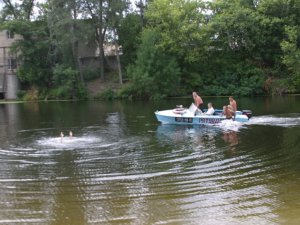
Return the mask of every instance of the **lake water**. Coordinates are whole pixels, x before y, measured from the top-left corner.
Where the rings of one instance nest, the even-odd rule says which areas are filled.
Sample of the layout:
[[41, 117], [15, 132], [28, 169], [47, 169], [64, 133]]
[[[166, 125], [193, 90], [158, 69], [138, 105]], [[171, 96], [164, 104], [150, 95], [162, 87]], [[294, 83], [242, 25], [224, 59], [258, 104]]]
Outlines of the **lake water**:
[[[206, 225], [265, 224], [300, 224], [300, 96], [286, 96], [284, 97], [262, 97], [237, 99], [239, 108], [252, 109], [254, 116], [248, 124], [242, 124], [228, 121], [216, 126], [196, 126], [162, 125], [156, 121], [153, 111], [172, 108], [180, 103], [188, 107], [192, 99], [175, 99], [158, 102], [51, 102], [8, 104], [0, 104], [0, 224], [47, 224], [51, 225], [118, 224], [202, 224]], [[228, 103], [227, 98], [203, 98], [205, 102], [211, 101], [217, 109]], [[68, 136], [69, 131], [73, 132], [73, 137]], [[64, 137], [60, 137], [60, 132], [64, 132]]]

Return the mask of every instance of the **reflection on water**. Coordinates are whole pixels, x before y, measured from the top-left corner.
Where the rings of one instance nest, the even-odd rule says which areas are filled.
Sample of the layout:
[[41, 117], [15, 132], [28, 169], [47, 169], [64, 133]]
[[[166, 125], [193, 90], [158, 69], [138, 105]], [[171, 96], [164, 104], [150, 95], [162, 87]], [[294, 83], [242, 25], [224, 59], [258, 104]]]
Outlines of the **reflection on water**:
[[[276, 224], [276, 215], [273, 214], [273, 205], [279, 204], [276, 199], [274, 191], [268, 188], [268, 186], [261, 183], [264, 179], [272, 181], [272, 177], [267, 178], [263, 175], [268, 169], [272, 170], [277, 168], [265, 168], [261, 162], [257, 162], [253, 156], [248, 154], [238, 155], [239, 142], [238, 131], [228, 129], [239, 125], [235, 123], [231, 124], [227, 123], [217, 127], [207, 126], [187, 126], [159, 125], [157, 132], [157, 137], [160, 143], [173, 146], [169, 154], [164, 154], [164, 162], [171, 162], [178, 169], [178, 174], [173, 181], [180, 190], [176, 191], [180, 199], [184, 204], [181, 206], [190, 213], [188, 217], [178, 221], [181, 223], [218, 224], [254, 224], [258, 222], [264, 224]], [[175, 222], [171, 220], [170, 223]]]
[[[223, 224], [298, 224], [300, 217], [299, 196], [300, 184], [299, 147], [300, 123], [297, 114], [283, 114], [275, 116], [256, 116], [248, 123], [239, 123], [232, 121], [226, 121], [216, 126], [192, 126], [160, 125], [153, 119], [153, 108], [143, 111], [146, 107], [115, 107], [102, 103], [95, 103], [78, 107], [76, 119], [60, 119], [61, 115], [69, 115], [69, 108], [64, 105], [60, 108], [58, 104], [35, 107], [27, 113], [28, 107], [15, 107], [14, 116], [18, 115], [19, 120], [10, 119], [10, 114], [0, 113], [7, 118], [1, 120], [1, 127], [13, 125], [9, 134], [2, 132], [0, 136], [0, 224], [49, 224], [53, 225], [72, 224]], [[29, 121], [38, 116], [32, 113], [44, 114], [31, 123]], [[60, 137], [60, 131], [65, 133], [64, 138]], [[73, 137], [67, 136], [71, 129]], [[23, 115], [27, 120], [20, 122]]]
[[229, 144], [230, 148], [230, 150], [234, 153], [236, 150], [236, 146], [238, 143], [238, 135], [236, 131], [229, 130], [231, 131], [227, 131], [223, 133], [223, 140], [227, 143]]

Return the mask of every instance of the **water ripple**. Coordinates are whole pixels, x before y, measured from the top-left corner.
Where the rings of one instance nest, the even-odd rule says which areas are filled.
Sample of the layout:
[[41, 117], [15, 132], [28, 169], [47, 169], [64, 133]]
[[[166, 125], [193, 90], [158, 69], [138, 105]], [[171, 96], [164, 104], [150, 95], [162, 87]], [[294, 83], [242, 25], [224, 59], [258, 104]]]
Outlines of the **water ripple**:
[[[18, 143], [12, 143], [0, 149], [1, 172], [0, 177], [0, 203], [8, 209], [0, 213], [0, 224], [58, 224], [58, 221], [79, 220], [81, 224], [113, 223], [118, 224], [233, 224], [278, 224], [276, 210], [282, 203], [278, 197], [278, 180], [289, 174], [289, 170], [283, 170], [282, 160], [290, 161], [293, 157], [280, 150], [280, 144], [262, 141], [257, 138], [255, 145], [249, 144], [247, 138], [252, 135], [256, 136], [258, 132], [251, 128], [234, 130], [217, 127], [171, 126], [158, 126], [156, 132], [148, 132], [128, 136], [119, 130], [118, 125], [123, 122], [114, 113], [105, 122], [114, 127], [112, 132], [97, 126], [84, 128], [73, 137], [46, 136], [45, 130], [27, 130], [22, 132]], [[71, 220], [66, 208], [66, 204], [71, 208], [73, 217]], [[273, 152], [265, 151], [272, 146]], [[47, 213], [47, 218], [42, 216]], [[58, 214], [63, 218], [57, 218]]]

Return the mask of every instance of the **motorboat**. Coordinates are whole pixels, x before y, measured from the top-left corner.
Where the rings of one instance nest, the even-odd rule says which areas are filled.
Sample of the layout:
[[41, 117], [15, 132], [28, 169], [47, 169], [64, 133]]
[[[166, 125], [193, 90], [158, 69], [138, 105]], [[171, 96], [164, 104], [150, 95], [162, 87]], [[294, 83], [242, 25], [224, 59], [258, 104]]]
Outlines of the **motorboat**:
[[[158, 121], [164, 124], [198, 124], [202, 125], [215, 124], [221, 123], [224, 120], [229, 120], [223, 114], [223, 110], [215, 109], [214, 115], [209, 115], [204, 112], [207, 110], [201, 111], [192, 103], [189, 108], [185, 108], [181, 105], [177, 105], [176, 108], [167, 110], [158, 111], [154, 112]], [[229, 119], [239, 122], [243, 123], [248, 122], [252, 115], [251, 110], [243, 110], [241, 111], [236, 111], [235, 116]]]

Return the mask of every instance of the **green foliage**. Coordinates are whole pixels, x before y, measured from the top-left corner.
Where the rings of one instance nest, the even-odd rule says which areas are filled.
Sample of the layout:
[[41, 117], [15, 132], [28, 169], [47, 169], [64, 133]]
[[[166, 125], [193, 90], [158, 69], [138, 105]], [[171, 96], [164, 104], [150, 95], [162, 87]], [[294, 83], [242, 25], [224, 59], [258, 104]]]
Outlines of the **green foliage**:
[[213, 82], [206, 81], [206, 85], [204, 87], [202, 91], [204, 94], [211, 95], [226, 95], [245, 96], [263, 94], [263, 89], [265, 78], [264, 71], [259, 68], [243, 63], [238, 63], [240, 64], [235, 64], [230, 67], [222, 73], [216, 76]]
[[47, 30], [45, 25], [42, 21], [34, 22], [13, 20], [3, 24], [3, 28], [10, 30], [18, 34], [22, 35], [23, 39], [18, 40], [13, 46], [12, 49], [13, 53], [18, 55], [18, 61], [20, 62], [20, 66], [17, 72], [20, 80], [25, 86], [29, 86], [35, 85], [41, 87], [45, 87], [49, 85], [50, 78], [51, 74], [51, 63], [49, 59], [49, 42]]
[[300, 42], [300, 26], [286, 26], [285, 29], [286, 34], [287, 38], [281, 42], [281, 47], [284, 54], [283, 55], [283, 62], [291, 73], [291, 81], [289, 84], [290, 90], [300, 91], [300, 50], [299, 46]]
[[163, 51], [174, 55], [187, 64], [197, 62], [199, 59], [207, 41], [206, 36], [203, 29], [206, 19], [203, 13], [201, 13], [205, 6], [203, 2], [199, 1], [171, 0], [157, 0], [150, 3], [146, 15], [148, 23], [148, 27], [153, 28], [160, 33], [160, 39], [157, 45]]
[[163, 52], [162, 52], [160, 48], [155, 47], [157, 43], [160, 38], [160, 34], [154, 30], [148, 29], [143, 32], [142, 37], [142, 43], [137, 55], [137, 59], [134, 65], [130, 66], [128, 70], [128, 74], [131, 79], [135, 95], [140, 98], [151, 98], [156, 99], [175, 94], [180, 80], [179, 74], [179, 70], [178, 66], [174, 57]]
[[54, 68], [53, 75], [53, 82], [55, 87], [57, 87], [50, 92], [52, 97], [53, 96], [56, 98], [61, 98], [68, 99], [77, 97], [77, 98], [81, 99], [85, 99], [87, 98], [87, 94], [85, 89], [82, 84], [82, 83], [78, 82], [79, 78], [79, 71], [76, 70], [70, 67], [66, 67], [63, 65], [58, 65]]
[[14, 3], [14, 1], [1, 1], [1, 7], [2, 9], [0, 13], [1, 15], [1, 20], [5, 21], [10, 20], [17, 20], [30, 21], [31, 18], [33, 13], [33, 6], [35, 5], [35, 1], [33, 0], [24, 0], [20, 3]]
[[[5, 23], [4, 28], [11, 30], [22, 35], [23, 39], [19, 40], [13, 47], [13, 51], [17, 54], [19, 54], [19, 60], [21, 63], [19, 68], [17, 74], [23, 86], [31, 88], [33, 85], [44, 91], [39, 92], [42, 98], [46, 97], [49, 98], [72, 98], [77, 94], [79, 98], [86, 98], [86, 91], [78, 81], [79, 72], [70, 67], [66, 68], [63, 64], [58, 64], [55, 68], [53, 64], [55, 60], [51, 50], [52, 45], [48, 35], [47, 27], [43, 21], [32, 22], [15, 20]], [[27, 95], [26, 99], [32, 99], [32, 94]], [[50, 93], [47, 89], [51, 89]]]
[[99, 69], [87, 69], [82, 72], [83, 74], [84, 79], [85, 81], [89, 81], [99, 77], [100, 72]]
[[136, 52], [140, 43], [140, 37], [142, 29], [142, 25], [141, 20], [139, 16], [135, 14], [128, 14], [127, 16], [120, 21], [119, 34], [119, 43], [122, 47], [123, 56], [121, 61], [124, 68], [135, 61], [136, 57]]
[[76, 98], [80, 99], [81, 100], [87, 100], [89, 98], [88, 94], [87, 89], [84, 84], [80, 82], [81, 83], [76, 83]]
[[123, 86], [120, 91], [119, 91], [117, 95], [119, 99], [120, 98], [123, 99], [127, 99], [132, 100], [134, 97], [134, 92], [135, 94], [134, 87], [131, 83], [128, 83], [124, 85]]
[[65, 87], [61, 86], [50, 90], [48, 94], [48, 99], [68, 99], [72, 98], [70, 96], [70, 92], [69, 87]]
[[270, 91], [269, 89], [270, 94], [275, 95], [282, 95], [284, 93], [288, 93], [288, 87], [290, 86], [289, 82], [290, 83], [287, 79], [273, 79], [271, 84]]
[[[266, 0], [257, 2], [254, 5], [252, 1], [247, 2], [239, 0], [231, 1], [220, 0], [212, 3], [213, 15], [208, 24], [208, 30], [214, 38], [211, 44], [210, 58], [214, 60], [209, 66], [215, 80], [213, 86], [223, 86], [219, 92], [223, 93], [228, 92], [231, 94], [245, 95], [262, 94], [264, 90], [264, 83], [270, 77], [278, 81], [288, 79], [290, 78], [285, 76], [287, 72], [282, 60], [282, 41], [285, 37], [284, 24], [292, 24], [299, 20], [299, 13], [296, 17], [295, 9], [296, 10], [295, 4], [299, 4], [292, 1], [272, 1]], [[210, 86], [212, 82], [206, 81], [206, 85]], [[273, 81], [271, 85], [276, 85]], [[214, 89], [217, 93], [217, 88]], [[280, 83], [287, 83], [284, 81]]]
[[37, 87], [33, 86], [28, 90], [27, 90], [25, 95], [23, 96], [23, 100], [28, 101], [37, 101], [39, 98], [39, 89], [38, 91]]
[[54, 68], [53, 75], [54, 75], [53, 78], [54, 84], [58, 86], [62, 85], [67, 86], [72, 86], [79, 74], [79, 72], [78, 71], [73, 69], [70, 67], [66, 67], [63, 65], [58, 65]]
[[116, 98], [116, 93], [110, 88], [107, 89], [103, 92], [94, 97], [94, 99], [99, 100], [112, 100]]
[[190, 67], [187, 69], [185, 68], [179, 73], [180, 81], [179, 85], [178, 85], [176, 93], [171, 96], [182, 96], [188, 94], [189, 94], [194, 91], [196, 91], [200, 93], [201, 95], [204, 94], [203, 91], [204, 82], [206, 78], [207, 74], [202, 74], [199, 70], [199, 72], [194, 69], [191, 67]]
[[17, 98], [21, 100], [24, 99], [25, 94], [26, 96], [26, 91], [23, 90], [19, 90], [17, 93]]
[[240, 84], [236, 89], [236, 91], [231, 92], [235, 95], [239, 95], [243, 96], [256, 95], [263, 94], [263, 87], [265, 79], [264, 71], [259, 68], [252, 66], [246, 65], [242, 67], [239, 68], [243, 69], [239, 71], [241, 77], [240, 80]]
[[[106, 41], [117, 41], [123, 47], [122, 63], [128, 83], [117, 93], [109, 88], [98, 98], [104, 99], [125, 98], [142, 98], [159, 99], [169, 96], [183, 95], [195, 90], [204, 95], [257, 95], [266, 93], [275, 94], [300, 92], [300, 1], [270, 0], [253, 1], [243, 0], [190, 1], [182, 0], [160, 0], [150, 1], [145, 11], [145, 19], [134, 13], [126, 14], [126, 0], [101, 1], [95, 0], [87, 1], [59, 0], [47, 1], [42, 5], [43, 13], [36, 21], [32, 22], [27, 18], [31, 9], [24, 7], [30, 0], [13, 11], [5, 6], [1, 13], [5, 20], [11, 20], [1, 24], [1, 29], [8, 29], [24, 37], [13, 46], [14, 53], [18, 54], [21, 65], [17, 72], [23, 87], [28, 89], [35, 87], [39, 91], [25, 94], [34, 98], [38, 93], [40, 98], [87, 98], [86, 90], [79, 77], [79, 66], [80, 48], [86, 46], [92, 47], [98, 44], [101, 52], [101, 42]], [[103, 66], [100, 71], [90, 68], [81, 74], [86, 81], [103, 74]], [[79, 15], [89, 19], [79, 20]]]
[[[267, 54], [263, 54], [261, 47], [266, 48], [266, 38], [269, 33], [265, 31], [264, 25], [260, 23], [263, 17], [255, 9], [253, 5], [243, 1], [217, 1], [210, 6], [214, 13], [208, 22], [205, 13], [205, 2], [188, 2], [180, 0], [173, 1], [163, 0], [159, 0], [151, 3], [146, 15], [149, 22], [148, 30], [154, 30], [161, 35], [157, 42], [153, 45], [157, 49], [162, 51], [166, 54], [174, 55], [176, 57], [169, 57], [168, 61], [174, 60], [178, 67], [178, 79], [181, 83], [178, 87], [182, 86], [184, 88], [179, 88], [179, 92], [185, 92], [189, 93], [193, 90], [201, 90], [201, 94], [220, 95], [234, 94], [243, 95], [250, 95], [262, 93], [263, 89], [263, 83], [265, 78], [264, 71], [260, 66], [273, 65], [277, 62], [277, 56], [273, 59]], [[175, 96], [177, 93], [167, 93]], [[276, 49], [279, 46], [277, 41]], [[145, 49], [142, 43], [141, 48]], [[142, 90], [146, 90], [145, 86]]]

